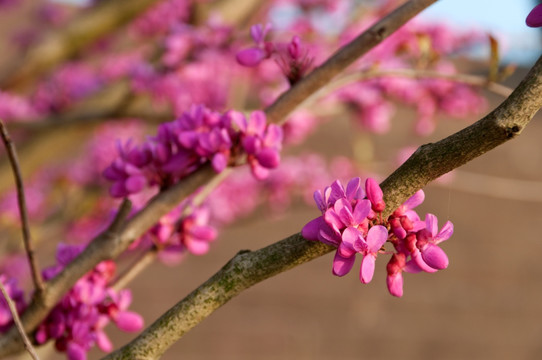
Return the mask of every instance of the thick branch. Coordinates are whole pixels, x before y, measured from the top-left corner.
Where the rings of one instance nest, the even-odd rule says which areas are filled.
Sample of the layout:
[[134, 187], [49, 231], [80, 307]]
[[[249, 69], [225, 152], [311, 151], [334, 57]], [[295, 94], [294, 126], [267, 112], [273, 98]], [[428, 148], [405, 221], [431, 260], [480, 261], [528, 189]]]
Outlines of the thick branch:
[[3, 122], [0, 119], [0, 135], [5, 146], [14, 177], [16, 186], [19, 214], [20, 214], [22, 231], [24, 245], [28, 260], [34, 286], [37, 294], [41, 294], [44, 289], [43, 279], [42, 279], [37, 260], [34, 255], [27, 210], [24, 187], [17, 154], [16, 149], [11, 139]]
[[[331, 246], [303, 239], [300, 234], [295, 234], [286, 239], [254, 252], [242, 252], [237, 255], [210, 279], [169, 310], [151, 325], [139, 336], [130, 343], [106, 357], [106, 360], [134, 359], [141, 360], [157, 360], [175, 341], [225, 303], [245, 289], [276, 274], [321, 256], [333, 250]], [[381, 184], [386, 199], [388, 215], [410, 196], [429, 182], [477, 157], [520, 134], [523, 129], [542, 105], [542, 56], [526, 77], [511, 95], [501, 105], [488, 115], [474, 124], [436, 143], [422, 146], [401, 166]]]
[[437, 0], [411, 0], [406, 3], [391, 13], [364, 32], [338, 51], [322, 65], [317, 68], [291, 88], [280, 96], [266, 111], [266, 115], [270, 122], [278, 122], [284, 119], [298, 106], [310, 96], [330, 82], [334, 77], [343, 71], [356, 60], [362, 56], [385, 39], [408, 21]]

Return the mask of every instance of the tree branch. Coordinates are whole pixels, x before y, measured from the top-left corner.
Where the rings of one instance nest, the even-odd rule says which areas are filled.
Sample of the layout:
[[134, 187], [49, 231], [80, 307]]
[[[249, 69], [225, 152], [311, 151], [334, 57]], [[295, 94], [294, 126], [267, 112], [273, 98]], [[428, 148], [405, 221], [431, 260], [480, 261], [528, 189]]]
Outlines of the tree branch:
[[6, 150], [12, 170], [16, 186], [18, 205], [21, 221], [21, 225], [24, 245], [28, 260], [35, 290], [38, 295], [44, 291], [44, 285], [37, 261], [34, 255], [34, 250], [31, 237], [25, 196], [24, 187], [17, 154], [16, 149], [8, 133], [4, 123], [0, 119], [0, 134]]
[[25, 348], [34, 360], [39, 360], [38, 356], [30, 341], [26, 335], [20, 320], [16, 307], [4, 286], [4, 285], [0, 280], [0, 290], [7, 304], [12, 315], [13, 320], [15, 324], [21, 338], [24, 343]]
[[[242, 291], [263, 280], [332, 251], [334, 247], [317, 242], [308, 241], [302, 238], [300, 234], [295, 234], [290, 237], [254, 252], [245, 251], [238, 254], [210, 279], [165, 313], [130, 343], [105, 357], [105, 360], [133, 359], [140, 360], [156, 360], [176, 341], [197, 324]], [[429, 182], [479, 156], [501, 144], [518, 136], [542, 105], [542, 56], [526, 77], [508, 98], [498, 107], [485, 117], [472, 125], [436, 143], [423, 145], [402, 165], [381, 184], [386, 203], [385, 217], [390, 214], [409, 197]]]

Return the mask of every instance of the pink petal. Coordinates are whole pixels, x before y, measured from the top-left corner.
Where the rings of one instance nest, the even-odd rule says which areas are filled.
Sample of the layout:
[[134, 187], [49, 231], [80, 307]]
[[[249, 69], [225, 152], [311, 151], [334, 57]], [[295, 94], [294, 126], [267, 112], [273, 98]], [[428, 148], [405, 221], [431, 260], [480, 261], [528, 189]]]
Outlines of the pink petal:
[[158, 253], [158, 257], [160, 261], [164, 264], [168, 266], [174, 266], [179, 264], [184, 258], [186, 254], [185, 250], [186, 250], [184, 246], [169, 246], [159, 252]]
[[424, 201], [425, 197], [423, 190], [419, 190], [407, 200], [403, 203], [404, 208], [409, 210], [414, 208], [421, 204]]
[[340, 220], [343, 224], [348, 225], [352, 224], [353, 222], [352, 208], [350, 203], [347, 199], [343, 198], [337, 201], [334, 206], [335, 213], [338, 215]]
[[356, 251], [355, 252], [354, 246], [355, 242], [362, 236], [357, 229], [352, 227], [347, 227], [344, 231], [342, 235], [342, 241], [338, 249], [341, 256], [345, 257], [349, 257], [353, 255]]
[[438, 231], [438, 220], [436, 216], [432, 214], [426, 214], [426, 220], [425, 218], [426, 225], [426, 229], [431, 233], [433, 237], [437, 235]]
[[248, 122], [247, 133], [250, 134], [262, 136], [264, 133], [266, 126], [266, 122], [267, 122], [265, 113], [262, 111], [258, 110], [251, 113], [250, 118], [249, 116]]
[[335, 211], [334, 209], [329, 209], [325, 212], [324, 217], [325, 221], [332, 227], [337, 230], [341, 230], [341, 229], [345, 228], [345, 225], [341, 220], [339, 216]]
[[346, 191], [346, 195], [349, 201], [352, 201], [357, 193], [357, 192], [361, 185], [361, 179], [358, 177], [351, 179], [347, 185]]
[[85, 360], [87, 359], [86, 352], [84, 348], [78, 344], [74, 342], [70, 342], [68, 345], [66, 353], [69, 360]]
[[391, 295], [398, 297], [402, 297], [403, 293], [403, 277], [401, 273], [396, 273], [398, 274], [388, 275], [386, 280], [388, 289]]
[[341, 240], [341, 236], [339, 232], [333, 229], [324, 221], [323, 221], [320, 228], [319, 236], [318, 240], [328, 244], [337, 246], [340, 244]]
[[251, 172], [254, 177], [258, 180], [262, 180], [266, 179], [269, 175], [269, 170], [261, 166], [256, 162], [251, 162]]
[[262, 144], [261, 143], [261, 139], [256, 136], [250, 135], [243, 138], [242, 143], [243, 148], [247, 154], [255, 154], [259, 152], [261, 148]]
[[360, 269], [360, 281], [365, 284], [369, 283], [372, 279], [374, 274], [376, 257], [371, 254], [370, 254], [363, 256], [363, 257]]
[[236, 54], [236, 59], [239, 64], [245, 66], [250, 67], [254, 67], [260, 64], [264, 60], [266, 56], [265, 51], [257, 47], [248, 48], [240, 51]]
[[531, 10], [526, 19], [526, 24], [530, 27], [541, 27], [542, 25], [542, 4], [539, 4]]
[[403, 270], [406, 272], [411, 273], [418, 273], [422, 271], [423, 271], [416, 263], [414, 260], [409, 260], [411, 261], [407, 261]]
[[344, 188], [339, 180], [335, 180], [331, 185], [330, 188], [331, 188], [329, 197], [328, 202], [332, 204], [334, 204], [338, 199], [346, 197], [345, 191]]
[[367, 178], [365, 186], [368, 199], [371, 201], [373, 209], [378, 212], [384, 211], [385, 205], [383, 198], [383, 193], [379, 185], [375, 180], [371, 178]]
[[189, 229], [189, 234], [192, 236], [205, 241], [210, 241], [214, 240], [217, 236], [217, 230], [211, 226], [194, 226]]
[[412, 259], [419, 268], [423, 271], [430, 273], [436, 272], [438, 270], [437, 269], [430, 266], [426, 263], [425, 262], [419, 250], [416, 249], [411, 255]]
[[141, 330], [143, 327], [144, 322], [142, 317], [138, 314], [133, 312], [127, 311], [121, 311], [116, 315], [115, 323], [119, 329], [128, 332], [135, 332]]
[[313, 241], [318, 241], [318, 236], [320, 229], [321, 226], [324, 221], [322, 216], [319, 217], [308, 222], [303, 228], [301, 232], [301, 234], [305, 239]]
[[120, 181], [112, 184], [109, 190], [109, 194], [113, 197], [118, 198], [124, 197], [128, 195], [128, 193], [124, 185], [124, 181]]
[[388, 236], [388, 231], [385, 227], [381, 225], [377, 225], [372, 227], [369, 231], [366, 240], [368, 246], [368, 250], [373, 253], [377, 253], [387, 240]]
[[434, 244], [438, 244], [448, 239], [452, 236], [454, 229], [453, 224], [449, 221], [448, 220], [440, 231], [434, 238]]
[[326, 211], [327, 209], [327, 205], [324, 200], [321, 190], [316, 190], [313, 195], [313, 198], [319, 209], [322, 213]]
[[264, 145], [268, 147], [274, 147], [280, 149], [282, 145], [283, 133], [283, 131], [281, 127], [275, 124], [271, 124], [269, 125], [268, 125], [266, 133], [264, 139]]
[[137, 176], [131, 176], [126, 180], [124, 185], [126, 190], [131, 193], [136, 193], [140, 191], [146, 187], [147, 181], [145, 177], [140, 175], [135, 175]]
[[209, 242], [200, 240], [195, 238], [187, 237], [184, 243], [187, 248], [192, 254], [197, 255], [202, 255], [206, 254], [209, 250], [210, 247]]
[[429, 243], [421, 253], [424, 262], [431, 267], [439, 270], [447, 268], [449, 264], [448, 258], [445, 252], [441, 248], [437, 246]]
[[225, 154], [219, 153], [214, 156], [213, 155], [213, 159], [211, 162], [213, 166], [214, 171], [218, 173], [222, 172], [228, 165], [228, 159]]
[[275, 149], [271, 148], [265, 148], [263, 149], [257, 153], [257, 159], [260, 164], [264, 167], [270, 169], [278, 167], [280, 163], [280, 156], [279, 152]]
[[355, 224], [359, 224], [363, 222], [364, 220], [369, 214], [371, 210], [371, 205], [369, 200], [360, 200], [355, 206], [353, 214], [353, 219]]
[[102, 331], [96, 331], [96, 343], [99, 348], [104, 352], [108, 352], [112, 351], [113, 347], [113, 346], [110, 340], [106, 334]]
[[334, 275], [339, 276], [343, 276], [347, 274], [352, 268], [354, 264], [355, 260], [355, 256], [350, 256], [352, 257], [346, 258], [342, 257], [337, 251], [336, 253], [333, 262], [333, 268], [332, 270]]

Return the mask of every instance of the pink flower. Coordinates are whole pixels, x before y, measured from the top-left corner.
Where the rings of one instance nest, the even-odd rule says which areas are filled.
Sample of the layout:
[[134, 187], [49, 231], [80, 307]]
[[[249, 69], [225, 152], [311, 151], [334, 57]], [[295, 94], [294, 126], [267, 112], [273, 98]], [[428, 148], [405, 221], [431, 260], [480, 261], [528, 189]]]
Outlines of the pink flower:
[[372, 209], [376, 212], [382, 212], [385, 208], [385, 203], [383, 199], [383, 193], [379, 185], [375, 180], [371, 178], [367, 178], [365, 185], [367, 196], [370, 201], [372, 205]]
[[365, 284], [371, 282], [374, 272], [376, 259], [378, 252], [387, 240], [388, 238], [388, 231], [383, 225], [378, 225], [369, 229], [365, 242], [361, 237], [354, 244], [355, 251], [362, 253], [363, 255], [362, 263], [360, 269], [360, 281]]
[[412, 258], [416, 264], [424, 271], [429, 272], [434, 272], [438, 270], [444, 269], [448, 266], [449, 262], [448, 258], [444, 251], [437, 245], [448, 239], [453, 233], [453, 224], [449, 221], [445, 223], [439, 233], [438, 228], [438, 220], [436, 216], [432, 214], [426, 214], [426, 228], [419, 231], [413, 237], [414, 233], [407, 236], [407, 245], [411, 252]]
[[248, 67], [253, 67], [257, 66], [264, 60], [270, 57], [273, 51], [273, 47], [272, 43], [266, 42], [264, 40], [267, 34], [271, 29], [271, 24], [267, 23], [265, 27], [261, 24], [257, 24], [252, 26], [250, 30], [253, 39], [257, 46], [244, 49], [240, 51], [236, 54], [236, 59], [239, 64]]
[[526, 24], [530, 27], [541, 27], [542, 25], [542, 4], [539, 4], [531, 10], [526, 19]]

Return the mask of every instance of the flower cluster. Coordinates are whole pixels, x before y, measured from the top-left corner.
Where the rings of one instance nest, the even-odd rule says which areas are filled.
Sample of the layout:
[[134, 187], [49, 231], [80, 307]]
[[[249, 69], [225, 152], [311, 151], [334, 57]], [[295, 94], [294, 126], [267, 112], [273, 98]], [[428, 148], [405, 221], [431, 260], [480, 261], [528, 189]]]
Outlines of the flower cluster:
[[204, 205], [196, 206], [190, 201], [185, 201], [169, 213], [160, 218], [159, 222], [137, 241], [132, 246], [132, 248], [153, 245], [158, 251], [158, 257], [164, 263], [170, 265], [174, 265], [182, 260], [187, 251], [195, 255], [204, 255], [209, 251], [210, 245], [216, 238], [218, 233], [216, 229], [209, 224], [210, 218], [210, 210], [208, 206]]
[[113, 183], [109, 193], [114, 197], [123, 197], [140, 192], [148, 186], [157, 186], [165, 188], [191, 173], [205, 163], [210, 162], [216, 172], [221, 172], [237, 154], [245, 153], [254, 176], [259, 179], [266, 178], [269, 169], [279, 166], [282, 137], [282, 128], [273, 124], [266, 124], [265, 114], [260, 111], [253, 112], [248, 119], [240, 112], [230, 111], [222, 115], [201, 106], [194, 106], [175, 121], [160, 124], [157, 136], [150, 138], [143, 144], [135, 146], [129, 142], [122, 146], [118, 146], [119, 156], [104, 172], [104, 176]]
[[271, 24], [266, 24], [264, 28], [261, 24], [257, 24], [251, 27], [251, 35], [256, 45], [242, 50], [237, 53], [236, 58], [239, 64], [249, 67], [254, 67], [260, 64], [264, 60], [269, 58], [275, 55], [275, 59], [282, 72], [286, 77], [291, 85], [295, 84], [308, 72], [312, 65], [314, 59], [308, 55], [308, 50], [306, 46], [302, 44], [299, 36], [295, 35], [289, 43], [263, 41], [271, 28]]
[[374, 179], [367, 178], [364, 189], [360, 178], [352, 178], [345, 189], [338, 180], [324, 190], [314, 192], [314, 199], [323, 215], [306, 224], [302, 230], [302, 235], [309, 240], [318, 241], [338, 247], [333, 262], [333, 273], [338, 276], [345, 276], [352, 268], [355, 261], [355, 255], [359, 253], [363, 257], [360, 269], [360, 281], [365, 284], [372, 280], [377, 255], [390, 253], [382, 249], [385, 243], [390, 242], [395, 250], [387, 266], [387, 281], [388, 289], [392, 295], [400, 297], [403, 293], [402, 271], [414, 273], [422, 271], [433, 272], [448, 267], [448, 258], [438, 244], [452, 236], [453, 226], [449, 220], [439, 232], [436, 215], [427, 214], [425, 221], [421, 221], [419, 216], [413, 209], [424, 201], [424, 193], [420, 190], [403, 204], [386, 220], [381, 219], [385, 206], [382, 190]]
[[[41, 344], [54, 339], [56, 349], [67, 354], [68, 360], [86, 360], [86, 353], [96, 344], [101, 350], [108, 352], [112, 350], [112, 345], [104, 330], [105, 326], [111, 321], [115, 323], [119, 329], [129, 332], [139, 331], [143, 326], [143, 320], [140, 315], [126, 310], [131, 302], [131, 294], [129, 290], [116, 291], [109, 286], [115, 273], [115, 263], [111, 261], [103, 261], [78, 281], [74, 286], [54, 308], [45, 320], [39, 326], [35, 335], [36, 341]], [[78, 255], [82, 248], [77, 246], [68, 246], [60, 244], [58, 249], [57, 256], [58, 264], [43, 271], [44, 279], [49, 280], [57, 274], [71, 261]]]

